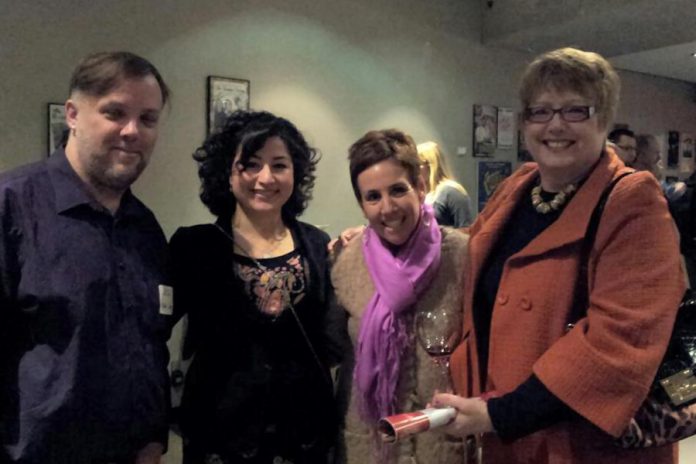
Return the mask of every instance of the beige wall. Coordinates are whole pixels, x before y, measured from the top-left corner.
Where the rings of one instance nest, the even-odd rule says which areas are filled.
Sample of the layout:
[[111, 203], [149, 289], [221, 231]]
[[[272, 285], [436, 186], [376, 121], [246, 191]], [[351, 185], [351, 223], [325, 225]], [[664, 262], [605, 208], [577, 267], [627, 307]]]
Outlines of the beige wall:
[[[271, 110], [294, 121], [322, 153], [314, 199], [304, 218], [316, 224], [328, 225], [332, 233], [363, 220], [351, 194], [345, 160], [347, 147], [368, 129], [395, 126], [412, 133], [419, 142], [433, 137], [451, 148], [470, 145], [471, 104], [478, 100], [501, 104], [514, 101], [514, 78], [523, 61], [518, 55], [501, 52], [495, 55], [478, 44], [480, 12], [476, 1], [406, 1], [400, 2], [359, 0], [347, 2], [214, 0], [155, 2], [135, 1], [73, 0], [68, 7], [64, 2], [17, 2], [7, 11], [0, 10], [0, 29], [7, 38], [0, 47], [0, 83], [3, 87], [0, 114], [3, 144], [0, 165], [8, 168], [37, 158], [45, 149], [45, 103], [64, 100], [71, 68], [82, 55], [95, 50], [125, 48], [144, 55], [157, 65], [174, 91], [173, 106], [165, 121], [153, 162], [134, 189], [155, 212], [169, 235], [180, 225], [210, 220], [197, 198], [198, 182], [190, 155], [205, 137], [205, 83], [207, 74], [250, 79], [252, 108]], [[468, 156], [454, 161], [456, 171], [470, 190], [474, 189], [473, 161]]]
[[[399, 127], [411, 133], [418, 142], [431, 139], [443, 142], [457, 176], [476, 199], [476, 162], [471, 156], [472, 103], [516, 106], [516, 84], [527, 55], [481, 46], [480, 2], [476, 0], [363, 0], [318, 2], [307, 0], [174, 0], [163, 2], [136, 0], [0, 1], [0, 170], [39, 159], [46, 147], [46, 103], [65, 100], [70, 70], [85, 53], [106, 49], [128, 49], [152, 59], [173, 89], [173, 104], [165, 120], [152, 164], [134, 189], [155, 212], [169, 236], [178, 226], [211, 220], [197, 199], [198, 181], [190, 155], [203, 139], [205, 128], [205, 84], [208, 74], [250, 79], [252, 108], [269, 110], [293, 120], [322, 153], [314, 199], [303, 219], [316, 224], [327, 225], [331, 234], [363, 220], [350, 189], [345, 158], [348, 145], [370, 128]], [[618, 119], [645, 130], [655, 127], [692, 131], [696, 114], [688, 84], [626, 73], [624, 102]], [[498, 152], [496, 159], [516, 159], [514, 150]], [[463, 156], [453, 156], [460, 145], [469, 151]]]

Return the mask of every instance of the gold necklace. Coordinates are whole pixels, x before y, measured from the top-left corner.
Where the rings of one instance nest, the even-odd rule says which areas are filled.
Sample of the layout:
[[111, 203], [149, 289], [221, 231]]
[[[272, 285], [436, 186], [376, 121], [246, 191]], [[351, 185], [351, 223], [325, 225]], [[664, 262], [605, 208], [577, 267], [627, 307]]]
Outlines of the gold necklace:
[[548, 202], [544, 201], [541, 197], [541, 193], [542, 189], [540, 184], [534, 187], [531, 192], [531, 198], [532, 204], [537, 212], [542, 214], [546, 214], [552, 211], [556, 211], [562, 208], [576, 190], [577, 188], [575, 184], [568, 184], [560, 191]]
[[[272, 258], [274, 253], [281, 245], [284, 241], [287, 236], [288, 231], [285, 228], [282, 233], [279, 237], [273, 237], [270, 241], [273, 244], [268, 248], [264, 249], [260, 254], [260, 259], [265, 259]], [[250, 254], [244, 246], [242, 246], [238, 240], [233, 239], [234, 245], [242, 252], [249, 257], [253, 259], [252, 255]], [[232, 229], [236, 232], [235, 235], [243, 239], [247, 244], [251, 244], [251, 241], [244, 236], [239, 230], [233, 226]], [[269, 241], [266, 240], [267, 244]]]

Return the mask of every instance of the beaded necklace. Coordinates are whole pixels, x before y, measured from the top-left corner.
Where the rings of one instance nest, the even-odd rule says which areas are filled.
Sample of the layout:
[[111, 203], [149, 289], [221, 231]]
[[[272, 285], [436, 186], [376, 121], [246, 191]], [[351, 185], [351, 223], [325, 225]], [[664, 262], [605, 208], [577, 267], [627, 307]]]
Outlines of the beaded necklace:
[[544, 201], [541, 197], [541, 193], [542, 189], [540, 184], [534, 187], [531, 192], [531, 202], [537, 212], [541, 214], [546, 214], [552, 211], [556, 211], [560, 209], [565, 205], [577, 188], [576, 184], [568, 184], [549, 201]]

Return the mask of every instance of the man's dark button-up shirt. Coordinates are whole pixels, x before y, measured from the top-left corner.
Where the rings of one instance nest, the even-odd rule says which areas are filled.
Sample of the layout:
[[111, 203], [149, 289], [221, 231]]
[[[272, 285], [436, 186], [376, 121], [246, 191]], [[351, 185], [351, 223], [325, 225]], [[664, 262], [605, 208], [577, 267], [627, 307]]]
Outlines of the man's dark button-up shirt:
[[165, 282], [166, 239], [153, 214], [128, 191], [114, 216], [94, 200], [67, 160], [62, 149], [48, 159], [0, 175], [0, 445], [0, 463], [9, 460], [30, 463], [82, 463], [125, 458], [150, 441], [166, 441], [166, 419], [169, 397], [166, 340], [169, 334], [169, 316], [160, 313], [159, 286]]

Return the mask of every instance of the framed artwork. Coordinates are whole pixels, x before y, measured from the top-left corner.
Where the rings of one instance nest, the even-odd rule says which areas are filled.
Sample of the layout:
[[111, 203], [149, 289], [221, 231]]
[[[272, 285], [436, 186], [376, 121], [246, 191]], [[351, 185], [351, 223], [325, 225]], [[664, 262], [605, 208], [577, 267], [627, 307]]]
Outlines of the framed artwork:
[[680, 135], [678, 131], [668, 131], [667, 146], [667, 169], [676, 168], [679, 166], [680, 139]]
[[250, 82], [247, 80], [232, 78], [213, 76], [208, 76], [207, 83], [207, 134], [211, 134], [218, 131], [223, 127], [227, 117], [235, 111], [240, 109], [249, 110], [250, 90]]
[[509, 149], [513, 147], [515, 136], [515, 111], [511, 108], [498, 107], [497, 136], [497, 144], [498, 148]]
[[518, 130], [517, 135], [518, 135], [517, 146], [518, 150], [517, 151], [517, 161], [521, 163], [526, 162], [533, 161], [530, 153], [526, 148], [524, 134], [522, 130]]
[[67, 141], [67, 137], [69, 129], [66, 122], [64, 104], [60, 103], [48, 103], [47, 108], [47, 138], [48, 156], [53, 153], [56, 149]]
[[681, 133], [681, 157], [686, 158], [694, 158], [694, 136], [690, 133]]
[[682, 132], [680, 135], [680, 150], [679, 171], [685, 175], [690, 175], [694, 170], [694, 136], [690, 133]]
[[478, 161], [478, 211], [481, 212], [499, 184], [507, 177], [511, 174], [512, 170], [511, 163], [507, 161], [482, 161]]
[[491, 157], [495, 151], [497, 142], [497, 125], [498, 111], [497, 107], [490, 105], [475, 104], [474, 107], [473, 129], [474, 133], [474, 145], [473, 156], [478, 157]]

